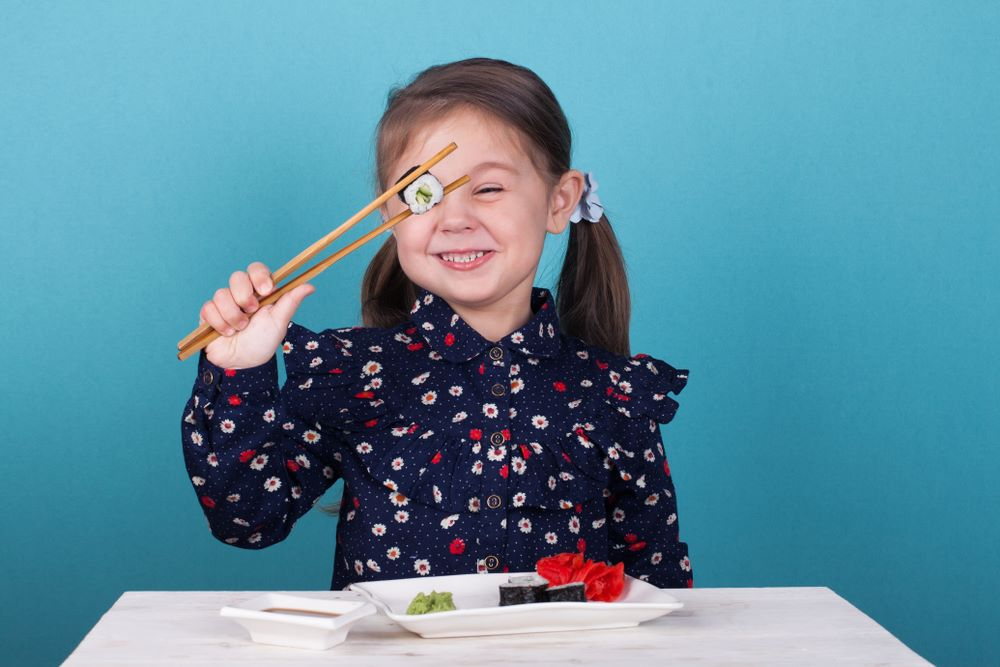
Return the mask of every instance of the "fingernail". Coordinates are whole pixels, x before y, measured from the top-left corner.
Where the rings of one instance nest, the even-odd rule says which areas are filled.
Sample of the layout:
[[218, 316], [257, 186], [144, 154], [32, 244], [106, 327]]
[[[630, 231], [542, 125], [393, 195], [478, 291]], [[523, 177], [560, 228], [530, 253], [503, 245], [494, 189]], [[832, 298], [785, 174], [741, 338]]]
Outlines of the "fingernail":
[[224, 335], [226, 336], [230, 336], [234, 335], [235, 331], [232, 327], [230, 327], [225, 330]]
[[271, 282], [267, 282], [262, 285], [261, 290], [262, 288], [262, 293], [268, 293], [271, 291], [272, 287], [272, 283]]

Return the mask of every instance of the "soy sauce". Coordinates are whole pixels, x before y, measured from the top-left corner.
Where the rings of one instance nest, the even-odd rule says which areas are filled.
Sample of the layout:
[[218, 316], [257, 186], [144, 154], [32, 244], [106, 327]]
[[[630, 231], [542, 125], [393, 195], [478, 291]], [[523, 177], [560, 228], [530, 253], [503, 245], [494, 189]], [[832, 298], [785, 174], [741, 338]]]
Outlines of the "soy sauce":
[[333, 612], [297, 609], [275, 607], [263, 609], [262, 611], [305, 616], [332, 617], [343, 615], [343, 612]]

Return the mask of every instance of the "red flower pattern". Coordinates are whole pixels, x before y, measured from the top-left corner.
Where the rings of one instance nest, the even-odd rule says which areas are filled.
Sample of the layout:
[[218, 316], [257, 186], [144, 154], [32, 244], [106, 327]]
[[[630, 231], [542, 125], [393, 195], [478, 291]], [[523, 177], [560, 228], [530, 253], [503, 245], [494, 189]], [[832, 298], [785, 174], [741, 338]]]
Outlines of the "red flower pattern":
[[[613, 599], [626, 573], [665, 587], [694, 586], [685, 543], [680, 541], [670, 470], [656, 425], [670, 422], [677, 404], [666, 395], [683, 387], [687, 375], [648, 355], [618, 356], [562, 334], [547, 290], [533, 292], [534, 318], [504, 340], [486, 341], [436, 296], [422, 290], [406, 325], [388, 328], [353, 327], [317, 333], [291, 323], [282, 350], [288, 381], [282, 390], [275, 385], [276, 361], [252, 369], [220, 369], [203, 358], [182, 425], [186, 466], [214, 536], [230, 544], [259, 549], [285, 538], [289, 528], [338, 480], [345, 482], [334, 562], [334, 589], [359, 580], [413, 577], [415, 562], [432, 575], [490, 571], [485, 557], [498, 556], [496, 571], [522, 571], [546, 561], [555, 550], [575, 544], [576, 553], [562, 554], [564, 575], [584, 582], [588, 599]], [[463, 532], [484, 518], [475, 539]], [[494, 546], [502, 531], [506, 546]]]

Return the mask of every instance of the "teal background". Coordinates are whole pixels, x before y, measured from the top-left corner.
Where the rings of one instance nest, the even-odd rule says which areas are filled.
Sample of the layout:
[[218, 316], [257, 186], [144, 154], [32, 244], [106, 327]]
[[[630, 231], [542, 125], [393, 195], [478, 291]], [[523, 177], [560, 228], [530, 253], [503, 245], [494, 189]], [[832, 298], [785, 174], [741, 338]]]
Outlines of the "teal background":
[[[335, 520], [314, 510], [283, 543], [257, 553], [229, 547], [211, 538], [184, 468], [179, 440], [181, 412], [195, 378], [195, 361], [177, 362], [173, 345], [196, 324], [199, 305], [252, 259], [278, 266], [372, 199], [372, 133], [390, 88], [432, 64], [483, 54], [530, 66], [552, 86], [573, 125], [575, 167], [593, 171], [629, 262], [634, 297], [633, 348], [692, 370], [677, 419], [664, 431], [697, 586], [829, 586], [929, 660], [940, 665], [999, 665], [1000, 524], [997, 520], [1000, 224], [1000, 10], [997, 3], [879, 2], [583, 2], [503, 3], [0, 2], [0, 254], [3, 349], [2, 598], [0, 651], [9, 664], [54, 664], [64, 659], [124, 590], [326, 589], [331, 574]], [[314, 281], [318, 289], [294, 318], [311, 329], [357, 324], [359, 278], [376, 247], [371, 243]], [[551, 238], [536, 284], [553, 285], [564, 238]]]

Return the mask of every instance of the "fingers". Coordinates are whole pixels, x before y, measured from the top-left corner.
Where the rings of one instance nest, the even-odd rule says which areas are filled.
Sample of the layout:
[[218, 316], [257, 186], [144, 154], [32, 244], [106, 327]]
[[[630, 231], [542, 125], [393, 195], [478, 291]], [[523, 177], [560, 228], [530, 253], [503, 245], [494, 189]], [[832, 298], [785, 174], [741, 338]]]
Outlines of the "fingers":
[[223, 318], [213, 300], [211, 300], [204, 303], [199, 316], [201, 321], [208, 324], [222, 335], [229, 336], [236, 332], [229, 323]]
[[269, 268], [260, 261], [251, 263], [248, 267], [247, 271], [253, 287], [259, 295], [264, 296], [270, 293], [273, 288], [273, 284]]
[[237, 306], [247, 313], [253, 313], [258, 309], [259, 305], [254, 293], [254, 287], [248, 274], [242, 271], [235, 271], [230, 275], [229, 288], [233, 299]]
[[[260, 307], [258, 295], [263, 296], [271, 292], [274, 288], [269, 268], [261, 262], [252, 262], [246, 272], [236, 271], [231, 274], [228, 288], [221, 288], [214, 293], [213, 298], [204, 304], [199, 314], [199, 324], [207, 324], [223, 335], [229, 336], [246, 328], [249, 324], [249, 314], [256, 312]], [[301, 293], [296, 296], [299, 303], [305, 294]]]
[[273, 306], [271, 313], [274, 318], [281, 322], [282, 326], [287, 326], [304, 298], [314, 292], [315, 288], [310, 283], [305, 283], [300, 285], [283, 295], [278, 300]]
[[238, 331], [246, 327], [249, 323], [249, 319], [242, 309], [236, 302], [232, 294], [231, 289], [225, 288], [219, 288], [213, 297], [212, 301], [222, 319], [231, 327]]

